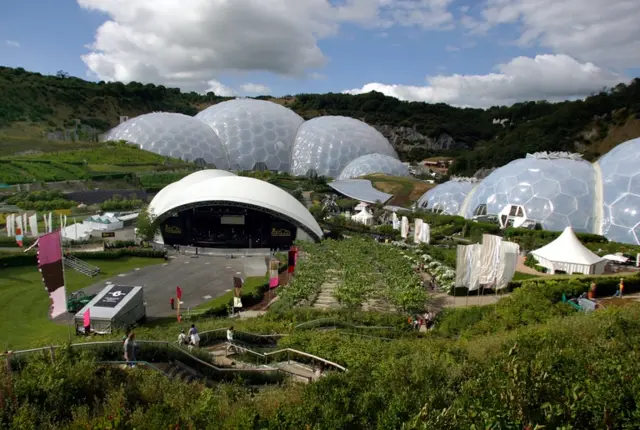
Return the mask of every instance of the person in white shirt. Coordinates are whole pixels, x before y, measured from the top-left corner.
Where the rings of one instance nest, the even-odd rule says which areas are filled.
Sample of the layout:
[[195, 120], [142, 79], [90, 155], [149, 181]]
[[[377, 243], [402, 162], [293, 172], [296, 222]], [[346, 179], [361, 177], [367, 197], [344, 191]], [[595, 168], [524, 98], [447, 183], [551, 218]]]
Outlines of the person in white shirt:
[[178, 337], [178, 343], [181, 345], [185, 345], [189, 342], [187, 342], [187, 337], [185, 333], [185, 332], [184, 328], [180, 333]]
[[228, 346], [227, 344], [226, 354], [228, 355], [232, 347], [235, 351], [234, 343], [233, 345], [234, 335], [233, 326], [230, 326], [226, 332], [227, 340]]

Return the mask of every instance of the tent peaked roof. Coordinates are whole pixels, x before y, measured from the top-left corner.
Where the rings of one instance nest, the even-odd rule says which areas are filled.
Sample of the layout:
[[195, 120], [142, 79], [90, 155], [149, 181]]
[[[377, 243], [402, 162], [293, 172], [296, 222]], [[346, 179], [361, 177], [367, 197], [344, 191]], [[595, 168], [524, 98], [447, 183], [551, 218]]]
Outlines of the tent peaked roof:
[[591, 251], [582, 244], [576, 236], [572, 227], [566, 227], [562, 234], [552, 242], [538, 249], [531, 252], [534, 256], [542, 258], [552, 262], [561, 262], [573, 264], [591, 265], [602, 261], [603, 259]]

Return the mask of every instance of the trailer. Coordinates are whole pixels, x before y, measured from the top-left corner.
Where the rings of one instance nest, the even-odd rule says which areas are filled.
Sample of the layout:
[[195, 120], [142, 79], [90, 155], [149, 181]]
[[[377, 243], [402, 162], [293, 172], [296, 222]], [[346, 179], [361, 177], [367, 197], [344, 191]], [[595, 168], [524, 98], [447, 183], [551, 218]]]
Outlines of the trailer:
[[146, 316], [146, 311], [143, 294], [143, 287], [138, 286], [108, 285], [78, 312], [74, 317], [74, 321], [76, 332], [84, 333], [84, 316], [85, 312], [89, 311], [92, 332], [100, 334], [107, 334], [117, 330], [127, 330]]

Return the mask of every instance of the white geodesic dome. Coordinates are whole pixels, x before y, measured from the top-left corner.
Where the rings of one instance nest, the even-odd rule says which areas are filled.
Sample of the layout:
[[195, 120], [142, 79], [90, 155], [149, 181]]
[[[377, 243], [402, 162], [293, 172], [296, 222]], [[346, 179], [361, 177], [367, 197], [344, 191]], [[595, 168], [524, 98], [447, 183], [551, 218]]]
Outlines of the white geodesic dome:
[[116, 141], [123, 140], [139, 146], [141, 149], [161, 155], [182, 159], [186, 161], [195, 161], [200, 159], [220, 169], [228, 169], [230, 165], [226, 151], [216, 133], [209, 126], [194, 118], [186, 115], [175, 113], [157, 112], [138, 116], [120, 124], [102, 136], [102, 141]]
[[374, 128], [361, 121], [352, 118], [340, 116], [325, 116], [315, 118], [303, 123], [298, 130], [293, 147], [292, 156], [292, 174], [297, 175], [305, 175], [310, 171], [314, 171], [318, 175], [337, 178], [345, 167], [352, 161], [364, 155], [378, 153], [398, 159], [397, 154], [386, 138]]
[[286, 172], [290, 172], [291, 151], [294, 140], [299, 127], [305, 120], [291, 110], [275, 103], [266, 101], [249, 99], [235, 99], [211, 106], [197, 114], [195, 118], [203, 122], [212, 128], [226, 148], [231, 165], [231, 170], [250, 170], [259, 169], [262, 165], [265, 169]]
[[472, 218], [478, 214], [478, 210], [483, 204], [487, 215], [498, 215], [507, 205], [522, 206], [526, 212], [526, 218], [541, 224], [545, 230], [562, 231], [569, 225], [577, 232], [592, 232], [594, 228], [596, 202], [595, 198], [596, 182], [595, 170], [591, 164], [583, 160], [571, 158], [552, 158], [538, 157], [534, 155], [526, 158], [515, 160], [502, 167], [497, 169], [484, 179], [466, 198], [463, 208], [463, 215], [467, 218]]
[[391, 176], [411, 176], [408, 167], [396, 158], [386, 155], [378, 153], [374, 153], [359, 157], [350, 162], [341, 172], [338, 180], [350, 179], [372, 174], [380, 173]]
[[478, 183], [467, 180], [451, 180], [444, 183], [440, 184], [426, 192], [418, 201], [418, 207], [424, 209], [440, 212], [446, 215], [459, 215], [463, 204], [467, 196]]
[[622, 143], [601, 158], [595, 165], [600, 174], [602, 186], [602, 197], [600, 233], [613, 241], [635, 244], [640, 244], [640, 138]]

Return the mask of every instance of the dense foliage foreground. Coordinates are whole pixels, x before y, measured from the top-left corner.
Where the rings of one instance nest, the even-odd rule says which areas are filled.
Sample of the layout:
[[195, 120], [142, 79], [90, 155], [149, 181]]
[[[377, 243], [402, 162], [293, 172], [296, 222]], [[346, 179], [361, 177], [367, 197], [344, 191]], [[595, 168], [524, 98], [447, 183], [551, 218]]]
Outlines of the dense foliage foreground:
[[[535, 293], [529, 296], [524, 286], [516, 297], [520, 303], [481, 311], [476, 307], [446, 313], [440, 322], [443, 328], [424, 335], [397, 328], [376, 337], [360, 336], [346, 330], [289, 330], [289, 335], [280, 340], [278, 347], [294, 347], [340, 363], [349, 369], [347, 373], [332, 374], [311, 385], [282, 384], [256, 388], [242, 383], [216, 384], [210, 389], [198, 383], [186, 384], [140, 369], [101, 368], [92, 363], [100, 357], [59, 352], [53, 365], [48, 357], [34, 358], [10, 376], [4, 371], [0, 380], [1, 424], [3, 428], [45, 428], [228, 429], [276, 428], [281, 429], [393, 429], [532, 428], [543, 424], [546, 428], [589, 429], [634, 428], [640, 423], [638, 404], [640, 397], [640, 353], [637, 346], [640, 341], [640, 307], [613, 308], [587, 315], [560, 311], [555, 304], [548, 313], [538, 306], [534, 315], [525, 315], [514, 330], [502, 325], [497, 315], [506, 315], [506, 309], [540, 301]], [[261, 333], [288, 326], [290, 322], [319, 317], [311, 311], [296, 311], [243, 322], [240, 329]], [[448, 328], [455, 324], [458, 332], [465, 332], [465, 325], [476, 326], [484, 321], [497, 324], [493, 333], [458, 337]], [[400, 327], [386, 315], [349, 313], [353, 322]]]

